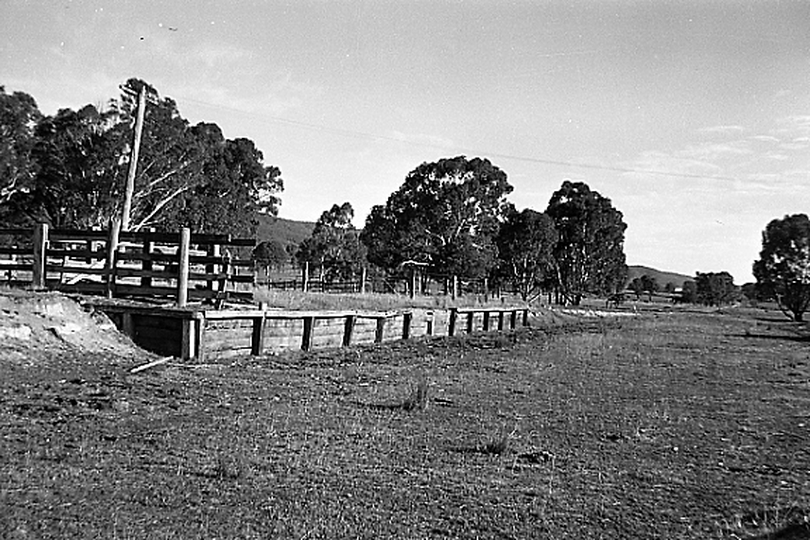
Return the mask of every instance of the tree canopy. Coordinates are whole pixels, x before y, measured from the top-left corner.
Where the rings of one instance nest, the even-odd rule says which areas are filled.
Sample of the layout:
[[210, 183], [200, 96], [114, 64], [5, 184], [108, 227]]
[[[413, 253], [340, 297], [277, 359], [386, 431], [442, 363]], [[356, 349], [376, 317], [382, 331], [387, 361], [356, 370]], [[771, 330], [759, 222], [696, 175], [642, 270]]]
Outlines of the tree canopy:
[[512, 283], [515, 289], [524, 301], [533, 299], [540, 293], [552, 275], [554, 266], [553, 251], [559, 238], [553, 220], [547, 215], [530, 209], [526, 209], [521, 212], [514, 211], [509, 213], [500, 228], [496, 241], [500, 263], [499, 275]]
[[801, 321], [810, 304], [810, 220], [806, 214], [787, 215], [782, 219], [774, 219], [768, 224], [762, 235], [762, 248], [759, 258], [753, 265], [753, 272], [757, 282], [757, 287], [765, 294], [774, 298], [784, 313], [796, 321]]
[[395, 270], [408, 261], [425, 265], [429, 272], [475, 278], [485, 276], [496, 263], [497, 249], [495, 245], [495, 237], [504, 214], [509, 207], [505, 198], [512, 190], [505, 173], [486, 159], [459, 156], [430, 163], [423, 163], [408, 174], [403, 185], [389, 197], [386, 204], [373, 207], [360, 238], [367, 248], [370, 262], [390, 270]]
[[740, 296], [739, 289], [734, 283], [733, 277], [727, 272], [711, 272], [705, 273], [697, 272], [695, 280], [695, 291], [697, 303], [698, 302], [708, 306], [718, 306], [734, 302], [738, 300]]
[[174, 101], [158, 94], [147, 82], [131, 78], [123, 87], [122, 95], [102, 109], [88, 105], [76, 111], [64, 108], [52, 116], [41, 116], [31, 96], [0, 93], [0, 128], [5, 136], [0, 144], [0, 220], [9, 225], [25, 225], [41, 221], [59, 227], [106, 227], [112, 216], [120, 214], [132, 143], [136, 101], [133, 96], [145, 87], [149, 100], [146, 109], [131, 212], [131, 231], [151, 226], [160, 230], [173, 230], [180, 226], [190, 226], [197, 232], [250, 235], [255, 232], [257, 213], [275, 214], [280, 203], [277, 195], [283, 188], [279, 168], [264, 165], [262, 154], [249, 139], [226, 140], [217, 125], [202, 123], [192, 127], [180, 114]]
[[624, 251], [624, 233], [626, 229], [622, 213], [613, 207], [609, 199], [592, 190], [585, 183], [565, 181], [559, 190], [552, 195], [546, 213], [553, 218], [560, 237], [554, 251], [555, 269], [559, 294], [570, 303], [578, 304], [586, 292], [605, 294], [617, 292], [623, 288], [627, 279], [627, 270]]
[[330, 282], [340, 279], [351, 279], [360, 271], [366, 260], [366, 251], [359, 238], [359, 233], [352, 223], [354, 211], [350, 203], [346, 202], [341, 205], [334, 204], [330, 210], [323, 212], [313, 229], [311, 236], [303, 241], [300, 245], [296, 257], [300, 264], [309, 263], [320, 268], [322, 277], [325, 281]]

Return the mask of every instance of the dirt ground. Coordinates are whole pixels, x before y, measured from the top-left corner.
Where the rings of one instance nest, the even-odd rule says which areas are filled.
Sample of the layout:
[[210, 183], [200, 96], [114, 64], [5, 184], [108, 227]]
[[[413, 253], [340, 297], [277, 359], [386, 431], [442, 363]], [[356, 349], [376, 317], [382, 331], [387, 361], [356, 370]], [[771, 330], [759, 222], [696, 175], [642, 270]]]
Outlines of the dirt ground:
[[608, 538], [612, 539], [691, 538], [810, 539], [810, 333], [775, 313], [751, 310], [655, 312], [632, 317], [548, 317], [521, 331], [232, 360], [227, 363], [189, 366], [171, 362], [134, 375], [128, 369], [153, 359], [122, 339], [107, 322], [46, 294], [33, 300], [4, 293], [0, 305], [0, 538]]

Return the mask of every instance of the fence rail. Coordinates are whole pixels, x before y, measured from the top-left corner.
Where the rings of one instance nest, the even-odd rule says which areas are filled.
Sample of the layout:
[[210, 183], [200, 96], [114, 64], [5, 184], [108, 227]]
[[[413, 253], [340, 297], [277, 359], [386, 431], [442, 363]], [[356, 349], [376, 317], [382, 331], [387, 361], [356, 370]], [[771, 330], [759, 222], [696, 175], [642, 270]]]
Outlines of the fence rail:
[[228, 235], [192, 234], [188, 228], [175, 233], [153, 232], [82, 231], [78, 230], [52, 229], [41, 223], [32, 230], [0, 228], [0, 276], [6, 283], [58, 290], [96, 294], [105, 293], [109, 296], [160, 296], [176, 298], [178, 305], [183, 305], [191, 298], [223, 298], [227, 296], [252, 296], [254, 278], [253, 261], [249, 258], [240, 258], [238, 252], [255, 245], [255, 239], [236, 239]]

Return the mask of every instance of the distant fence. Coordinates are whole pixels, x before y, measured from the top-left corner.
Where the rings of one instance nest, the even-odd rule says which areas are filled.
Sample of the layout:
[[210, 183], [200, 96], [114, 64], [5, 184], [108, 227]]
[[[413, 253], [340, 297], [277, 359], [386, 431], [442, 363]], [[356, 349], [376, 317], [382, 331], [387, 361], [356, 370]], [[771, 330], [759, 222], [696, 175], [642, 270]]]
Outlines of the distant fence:
[[226, 296], [252, 296], [254, 276], [252, 259], [238, 257], [239, 248], [254, 248], [255, 239], [234, 239], [227, 235], [192, 234], [188, 228], [175, 233], [98, 231], [51, 229], [43, 223], [32, 229], [0, 229], [0, 281], [12, 285], [71, 292], [133, 297], [174, 297], [179, 305], [185, 305], [189, 298], [214, 299]]

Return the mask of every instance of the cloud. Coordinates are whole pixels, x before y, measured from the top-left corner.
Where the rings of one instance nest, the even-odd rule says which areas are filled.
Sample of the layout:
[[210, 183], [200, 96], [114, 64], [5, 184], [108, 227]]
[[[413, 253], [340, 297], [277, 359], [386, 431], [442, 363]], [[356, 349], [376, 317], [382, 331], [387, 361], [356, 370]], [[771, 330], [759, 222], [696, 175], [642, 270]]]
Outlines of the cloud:
[[682, 150], [676, 153], [675, 156], [704, 161], [711, 161], [732, 156], [738, 156], [752, 154], [753, 152], [747, 140], [739, 140], [723, 143], [703, 143], [696, 145], [688, 145]]
[[719, 126], [714, 126], [702, 128], [697, 131], [700, 133], [712, 135], [714, 134], [723, 135], [732, 134], [730, 133], [738, 134], [743, 132], [747, 129], [742, 126], [738, 125], [717, 125]]

